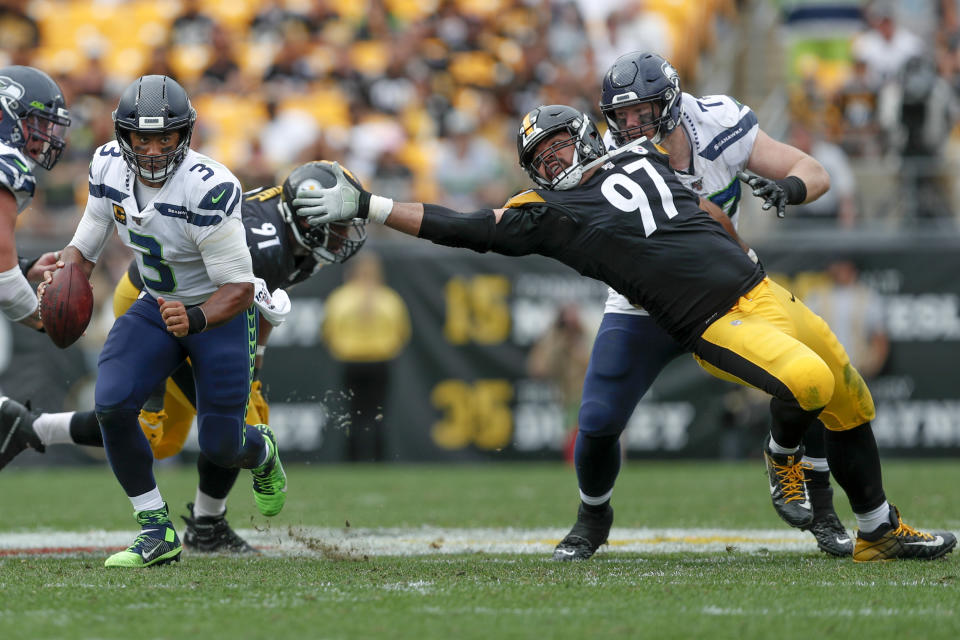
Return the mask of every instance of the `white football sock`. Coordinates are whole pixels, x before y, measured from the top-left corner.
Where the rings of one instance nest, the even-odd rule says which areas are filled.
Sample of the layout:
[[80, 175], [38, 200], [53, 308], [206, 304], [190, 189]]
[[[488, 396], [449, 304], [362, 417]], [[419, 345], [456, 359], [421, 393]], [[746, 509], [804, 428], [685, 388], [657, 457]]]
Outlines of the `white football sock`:
[[130, 497], [135, 513], [143, 511], [161, 509], [164, 505], [164, 501], [157, 487], [148, 492], [137, 496]]
[[783, 455], [796, 453], [799, 449], [799, 446], [792, 448], [786, 448], [780, 445], [775, 441], [771, 435], [768, 446], [768, 448], [771, 453]]
[[33, 424], [34, 429], [41, 441], [44, 445], [61, 444], [72, 444], [73, 441], [70, 435], [70, 422], [75, 412], [64, 412], [62, 413], [42, 413], [35, 420]]
[[219, 516], [225, 513], [227, 498], [215, 498], [204, 493], [198, 488], [196, 494], [194, 505], [193, 513], [195, 517], [202, 517]]
[[812, 465], [812, 470], [820, 472], [829, 472], [829, 464], [825, 458], [813, 458], [805, 456], [801, 459], [804, 463], [808, 463]]
[[612, 496], [612, 487], [610, 490], [600, 497], [594, 497], [586, 495], [581, 489], [580, 496], [582, 502], [588, 505], [595, 506], [601, 505], [610, 500]]
[[883, 504], [875, 509], [863, 514], [857, 513], [854, 514], [858, 523], [858, 527], [861, 532], [868, 533], [873, 532], [879, 527], [890, 522], [890, 506], [886, 500]]

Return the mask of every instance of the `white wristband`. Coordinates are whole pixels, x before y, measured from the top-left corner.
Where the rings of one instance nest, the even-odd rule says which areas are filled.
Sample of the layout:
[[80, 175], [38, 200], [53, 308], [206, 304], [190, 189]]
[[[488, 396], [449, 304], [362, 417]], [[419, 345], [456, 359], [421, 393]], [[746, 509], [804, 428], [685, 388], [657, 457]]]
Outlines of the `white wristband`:
[[392, 211], [394, 203], [392, 199], [383, 197], [376, 195], [371, 195], [368, 210], [368, 219], [378, 223], [383, 224]]

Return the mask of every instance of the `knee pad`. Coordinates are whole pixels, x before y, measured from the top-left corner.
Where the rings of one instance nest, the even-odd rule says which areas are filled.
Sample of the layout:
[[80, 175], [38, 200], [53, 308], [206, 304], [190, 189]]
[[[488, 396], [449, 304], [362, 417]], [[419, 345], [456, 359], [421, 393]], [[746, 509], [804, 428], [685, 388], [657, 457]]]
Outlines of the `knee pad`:
[[834, 389], [834, 377], [827, 364], [820, 357], [813, 355], [809, 355], [794, 359], [785, 369], [778, 372], [778, 377], [790, 390], [799, 406], [806, 411], [821, 409], [828, 404], [832, 397]]
[[625, 427], [630, 415], [623, 415], [623, 411], [618, 413], [609, 403], [599, 401], [584, 401], [581, 406], [578, 419], [578, 427], [581, 433], [594, 437], [605, 436], [619, 436]]
[[243, 430], [247, 427], [238, 416], [230, 416], [222, 414], [207, 414], [199, 418], [199, 435], [198, 439], [201, 451], [215, 464], [222, 467], [229, 468], [238, 466], [243, 444]]

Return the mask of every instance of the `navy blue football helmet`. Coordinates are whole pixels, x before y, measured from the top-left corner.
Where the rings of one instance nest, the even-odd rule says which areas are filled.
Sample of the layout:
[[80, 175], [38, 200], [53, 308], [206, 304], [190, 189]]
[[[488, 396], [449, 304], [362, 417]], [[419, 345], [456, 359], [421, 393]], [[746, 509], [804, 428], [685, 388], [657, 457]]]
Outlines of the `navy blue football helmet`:
[[[552, 190], [566, 190], [578, 185], [583, 175], [584, 165], [606, 153], [603, 142], [596, 126], [587, 114], [565, 105], [549, 105], [536, 108], [524, 117], [519, 129], [517, 140], [519, 163], [535, 183], [544, 188]], [[574, 146], [573, 162], [568, 166], [558, 157], [557, 152], [569, 146]], [[559, 132], [567, 134], [539, 153], [535, 153], [541, 142]], [[542, 166], [546, 167], [547, 176], [542, 176], [539, 170]]]
[[[170, 77], [159, 75], [149, 75], [138, 78], [122, 92], [117, 108], [112, 115], [115, 126], [115, 134], [125, 161], [130, 168], [149, 182], [162, 182], [173, 173], [183, 160], [188, 149], [197, 114], [182, 86]], [[130, 136], [135, 132], [147, 133], [166, 132], [180, 131], [180, 139], [175, 149], [167, 153], [158, 155], [138, 154], [132, 148]]]
[[31, 67], [14, 65], [0, 68], [0, 140], [12, 147], [21, 150], [26, 157], [48, 170], [56, 164], [66, 144], [65, 135], [71, 121], [62, 92], [56, 82], [41, 70]]
[[[653, 127], [653, 133], [647, 136], [653, 143], [658, 143], [676, 128], [680, 121], [681, 91], [679, 76], [670, 63], [657, 54], [646, 52], [632, 52], [619, 57], [608, 70], [603, 79], [600, 106], [613, 136], [619, 146], [643, 135]], [[653, 108], [652, 117], [642, 125], [627, 128], [615, 115], [615, 109], [649, 102]]]

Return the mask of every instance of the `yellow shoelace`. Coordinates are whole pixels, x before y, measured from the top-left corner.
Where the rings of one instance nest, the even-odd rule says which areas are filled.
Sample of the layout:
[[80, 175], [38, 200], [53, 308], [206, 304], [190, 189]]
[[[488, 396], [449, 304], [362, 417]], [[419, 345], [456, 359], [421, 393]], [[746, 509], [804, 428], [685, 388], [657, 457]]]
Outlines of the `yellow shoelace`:
[[813, 469], [812, 463], [804, 462], [799, 462], [793, 465], [781, 465], [773, 464], [774, 469], [782, 484], [785, 498], [784, 502], [801, 501], [806, 498], [804, 487], [804, 469]]
[[917, 530], [904, 523], [898, 514], [898, 519], [899, 525], [897, 529], [892, 532], [892, 536], [911, 536], [918, 537], [924, 540], [933, 540], [935, 537], [931, 534]]

